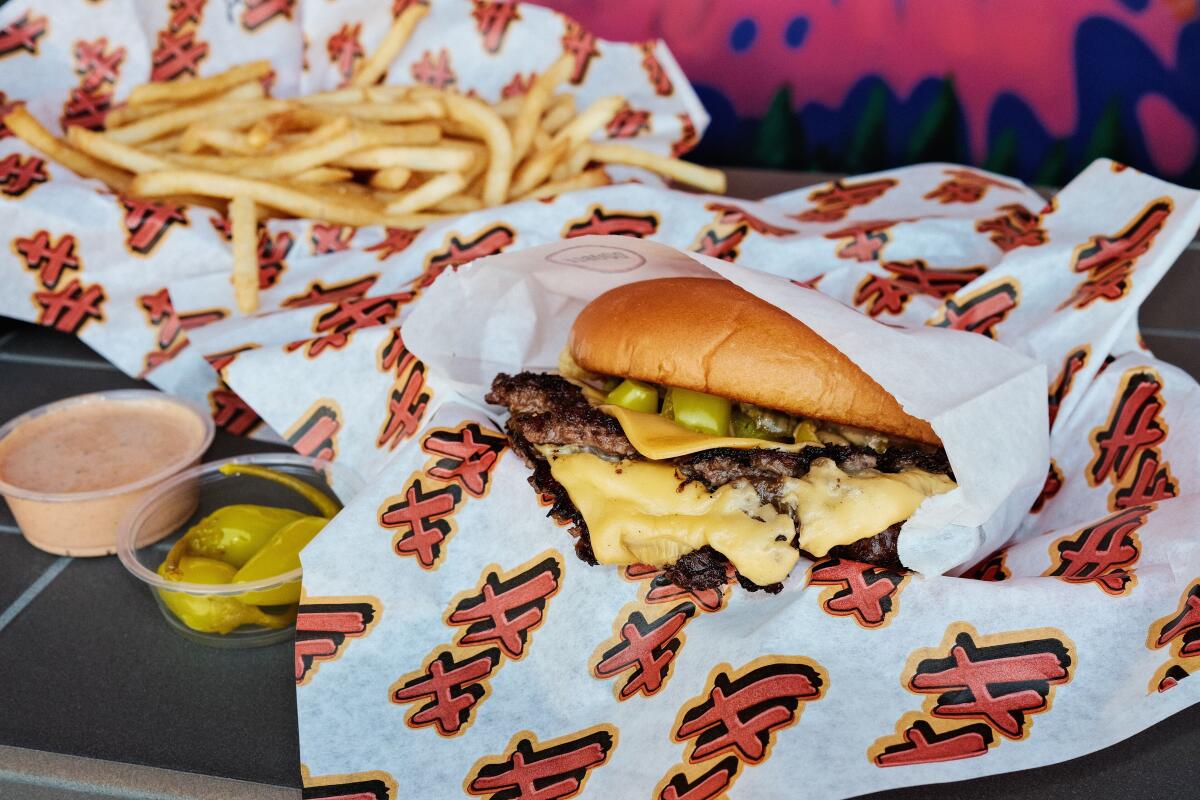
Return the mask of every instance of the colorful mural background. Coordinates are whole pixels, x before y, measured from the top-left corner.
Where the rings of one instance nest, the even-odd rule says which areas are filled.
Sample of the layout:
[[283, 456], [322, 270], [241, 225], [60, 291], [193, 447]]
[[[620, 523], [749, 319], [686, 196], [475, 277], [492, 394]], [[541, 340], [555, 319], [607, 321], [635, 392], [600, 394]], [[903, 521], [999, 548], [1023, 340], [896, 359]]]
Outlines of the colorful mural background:
[[1174, 181], [1200, 188], [1200, 9], [1196, 0], [1005, 0], [878, 0], [861, 4], [842, 0], [691, 0], [537, 0], [571, 15], [604, 38], [624, 40], [664, 37], [714, 119], [694, 158], [714, 163], [857, 172], [928, 160], [962, 161], [1042, 184], [1063, 184], [1098, 156], [1107, 156]]

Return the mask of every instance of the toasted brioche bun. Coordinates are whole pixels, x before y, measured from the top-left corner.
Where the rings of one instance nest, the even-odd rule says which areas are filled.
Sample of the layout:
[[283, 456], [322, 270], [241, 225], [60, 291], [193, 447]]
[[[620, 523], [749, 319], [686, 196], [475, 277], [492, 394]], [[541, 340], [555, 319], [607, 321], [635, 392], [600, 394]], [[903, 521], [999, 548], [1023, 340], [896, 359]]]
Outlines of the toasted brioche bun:
[[841, 352], [794, 317], [723, 279], [669, 278], [627, 284], [600, 295], [581, 311], [571, 330], [568, 346], [574, 361], [590, 372], [695, 390], [798, 415], [868, 429], [930, 444], [942, 444], [928, 423], [905, 413], [896, 399]]

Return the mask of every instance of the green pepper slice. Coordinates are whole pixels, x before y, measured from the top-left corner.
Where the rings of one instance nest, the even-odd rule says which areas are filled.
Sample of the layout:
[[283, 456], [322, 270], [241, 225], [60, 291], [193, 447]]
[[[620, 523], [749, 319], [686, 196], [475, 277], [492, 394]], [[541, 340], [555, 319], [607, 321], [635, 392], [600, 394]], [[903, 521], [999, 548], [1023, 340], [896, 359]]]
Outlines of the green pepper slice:
[[653, 386], [643, 382], [630, 379], [625, 379], [606, 396], [606, 402], [635, 411], [650, 413], [657, 413], [659, 400], [657, 389]]

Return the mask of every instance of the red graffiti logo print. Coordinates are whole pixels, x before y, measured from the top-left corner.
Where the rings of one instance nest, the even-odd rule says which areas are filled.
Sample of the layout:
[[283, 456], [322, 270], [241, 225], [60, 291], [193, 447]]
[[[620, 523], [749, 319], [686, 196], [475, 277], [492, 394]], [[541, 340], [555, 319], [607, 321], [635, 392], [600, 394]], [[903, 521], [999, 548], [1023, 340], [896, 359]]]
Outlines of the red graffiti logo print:
[[1120, 596], [1127, 594], [1137, 582], [1132, 568], [1140, 556], [1140, 547], [1136, 532], [1145, 522], [1153, 507], [1145, 505], [1121, 510], [1092, 525], [1053, 543], [1050, 548], [1051, 567], [1045, 574], [1070, 583], [1094, 583], [1109, 595]]
[[836, 587], [822, 593], [820, 601], [823, 610], [834, 616], [851, 616], [861, 627], [874, 628], [886, 625], [897, 610], [899, 592], [910, 576], [902, 570], [877, 567], [868, 564], [836, 558], [828, 558], [812, 564], [809, 574], [809, 585]]
[[906, 219], [878, 220], [860, 222], [825, 234], [825, 238], [839, 241], [835, 253], [838, 258], [851, 259], [859, 262], [878, 261], [884, 247], [891, 239], [891, 229], [898, 224], [910, 221]]
[[243, 8], [240, 20], [244, 29], [253, 32], [275, 19], [293, 20], [297, 0], [243, 0]]
[[13, 23], [0, 30], [0, 59], [17, 52], [25, 52], [37, 56], [39, 40], [48, 32], [48, 18], [44, 16], [35, 16], [28, 11]]
[[513, 75], [511, 80], [501, 88], [501, 98], [506, 99], [512, 97], [519, 97], [525, 95], [532, 86], [536, 78], [536, 72], [531, 72], [526, 75], [518, 72]]
[[168, 9], [171, 13], [165, 27], [157, 33], [157, 43], [151, 57], [151, 81], [159, 82], [174, 80], [182, 76], [197, 76], [200, 62], [209, 55], [209, 45], [197, 37], [207, 0], [169, 0]]
[[682, 765], [661, 782], [654, 796], [658, 800], [716, 800], [725, 796], [726, 792], [731, 788], [741, 769], [742, 763], [737, 757], [732, 755], [721, 759], [706, 769]]
[[473, 0], [472, 16], [475, 20], [476, 28], [482, 38], [485, 51], [493, 54], [499, 52], [510, 25], [521, 18], [516, 0]]
[[393, 372], [397, 378], [402, 377], [416, 361], [416, 357], [405, 345], [399, 328], [393, 328], [377, 352], [377, 366], [382, 373]]
[[955, 168], [942, 170], [948, 178], [923, 197], [928, 200], [935, 200], [942, 204], [963, 203], [975, 203], [982, 199], [990, 188], [999, 188], [1014, 191], [1021, 191], [1020, 187], [1011, 183], [1004, 182], [969, 170]]
[[488, 796], [493, 800], [564, 800], [581, 794], [592, 770], [604, 764], [617, 743], [617, 730], [610, 725], [600, 725], [541, 743], [531, 731], [523, 731], [512, 737], [499, 762], [486, 757], [473, 764], [464, 783], [465, 793], [476, 796]]
[[814, 207], [794, 215], [794, 219], [804, 222], [826, 223], [841, 220], [854, 208], [868, 205], [896, 186], [898, 182], [893, 179], [879, 179], [856, 182], [838, 179], [821, 188], [810, 193], [807, 198]]
[[247, 403], [228, 387], [221, 375], [223, 370], [231, 364], [241, 352], [257, 348], [257, 344], [248, 344], [228, 350], [204, 356], [219, 377], [219, 386], [208, 394], [212, 416], [218, 429], [234, 435], [247, 435], [262, 424], [262, 420], [258, 415]]
[[457, 77], [451, 65], [450, 52], [445, 48], [441, 48], [436, 56], [429, 50], [424, 51], [420, 59], [412, 65], [411, 70], [412, 77], [416, 82], [434, 87], [438, 89], [446, 89], [457, 83]]
[[1150, 682], [1149, 688], [1151, 692], [1165, 692], [1190, 674], [1181, 662], [1191, 663], [1190, 659], [1200, 657], [1200, 580], [1192, 583], [1183, 593], [1179, 605], [1171, 614], [1157, 620], [1150, 626], [1146, 646], [1152, 650], [1169, 647], [1170, 658], [1157, 672]]
[[744, 223], [752, 230], [760, 234], [772, 236], [788, 236], [797, 232], [793, 229], [781, 227], [768, 222], [737, 205], [725, 202], [710, 202], [705, 204], [705, 209], [718, 213], [713, 225], [738, 225]]
[[1003, 213], [997, 217], [981, 220], [976, 223], [976, 231], [990, 234], [991, 241], [1002, 251], [1009, 252], [1020, 247], [1033, 247], [1043, 245], [1047, 240], [1047, 232], [1041, 226], [1041, 217], [1020, 204], [1005, 204], [997, 209]]
[[91, 321], [104, 321], [104, 316], [102, 307], [107, 298], [101, 284], [84, 284], [78, 278], [74, 278], [59, 291], [40, 291], [34, 293], [33, 300], [38, 309], [37, 323], [59, 331], [78, 335]]
[[76, 253], [76, 238], [70, 234], [64, 234], [55, 241], [47, 230], [39, 230], [30, 237], [16, 237], [12, 244], [15, 253], [24, 263], [26, 269], [36, 272], [39, 283], [46, 289], [55, 289], [66, 270], [80, 271], [81, 264]]
[[865, 305], [868, 316], [876, 317], [884, 313], [900, 315], [914, 295], [924, 295], [942, 299], [949, 297], [983, 273], [985, 269], [983, 265], [952, 269], [930, 268], [924, 260], [882, 262], [879, 266], [890, 276], [869, 275], [860, 282], [855, 292], [854, 301], [855, 305]]
[[456, 429], [435, 428], [427, 432], [421, 442], [421, 449], [438, 459], [425, 470], [428, 475], [441, 481], [459, 483], [472, 497], [481, 498], [486, 495], [491, 474], [507, 444], [507, 438], [498, 432], [484, 429], [477, 423], [467, 423]]
[[400, 442], [414, 435], [427, 408], [431, 397], [431, 391], [425, 391], [425, 366], [417, 361], [407, 375], [397, 380], [389, 394], [386, 415], [376, 442], [376, 447], [394, 450]]
[[310, 238], [313, 255], [321, 255], [345, 251], [349, 248], [357, 229], [350, 226], [316, 223], [312, 226]]
[[1020, 287], [1015, 278], [1005, 278], [985, 286], [960, 298], [955, 297], [947, 300], [942, 311], [929, 325], [977, 333], [996, 339], [995, 328], [1007, 318], [1019, 303]]
[[[876, 766], [885, 767], [944, 761], [984, 755], [996, 744], [992, 731], [1015, 741], [1028, 737], [1031, 725], [1030, 715], [1050, 710], [1055, 687], [1070, 682], [1074, 659], [1072, 642], [1055, 629], [1042, 629], [981, 636], [966, 623], [956, 623], [950, 626], [940, 647], [914, 651], [904, 671], [904, 686], [911, 692], [928, 695], [922, 713], [904, 715], [898, 723], [895, 734], [881, 738], [867, 752]], [[974, 721], [964, 726], [952, 724], [965, 719]]]
[[962, 574], [963, 578], [993, 582], [1007, 580], [1012, 576], [1005, 563], [1006, 551], [1002, 549], [994, 552], [982, 560]]
[[1162, 397], [1162, 378], [1150, 367], [1136, 367], [1127, 371], [1123, 376], [1107, 423], [1092, 430], [1089, 437], [1094, 457], [1084, 472], [1089, 484], [1097, 487], [1107, 480], [1115, 486], [1109, 498], [1109, 508], [1117, 509], [1167, 499], [1177, 495], [1179, 487], [1159, 447], [1167, 435], [1167, 428], [1161, 417], [1165, 403]]
[[658, 215], [652, 212], [617, 211], [609, 211], [598, 205], [594, 205], [590, 208], [587, 216], [568, 221], [561, 234], [565, 238], [573, 238], [588, 235], [622, 235], [643, 238], [654, 234], [658, 227], [660, 220]]
[[126, 244], [128, 249], [134, 253], [144, 256], [150, 255], [160, 243], [171, 228], [177, 224], [185, 226], [189, 224], [186, 214], [182, 207], [161, 202], [130, 197], [120, 197], [119, 202], [124, 209], [123, 224], [126, 231]]
[[303, 293], [289, 296], [282, 301], [281, 305], [286, 308], [299, 308], [330, 304], [363, 298], [374, 285], [380, 275], [373, 273], [339, 283], [326, 285], [320, 280], [312, 281]]
[[447, 625], [465, 628], [454, 643], [463, 648], [484, 645], [498, 645], [506, 657], [518, 660], [525, 655], [530, 636], [543, 623], [547, 603], [559, 591], [563, 569], [562, 561], [556, 554], [550, 553], [505, 573], [496, 564], [486, 568], [479, 586], [455, 598], [445, 619]]
[[470, 239], [454, 231], [448, 235], [444, 249], [433, 253], [427, 258], [425, 271], [419, 280], [418, 288], [427, 288], [446, 268], [454, 268], [477, 259], [502, 252], [515, 241], [516, 234], [512, 228], [503, 224], [496, 224], [479, 230]]
[[606, 133], [609, 138], [632, 138], [650, 130], [650, 124], [651, 112], [647, 109], [635, 109], [627, 104], [617, 111], [605, 126]]
[[747, 764], [758, 764], [768, 758], [777, 733], [799, 721], [803, 703], [820, 699], [828, 679], [816, 664], [806, 659], [766, 657], [755, 660], [742, 669], [734, 671], [728, 664], [719, 665], [710, 675], [707, 690], [681, 708], [672, 737], [675, 742], [683, 743], [691, 741], [686, 760], [693, 764], [730, 752]]
[[1063, 486], [1064, 474], [1053, 459], [1051, 459], [1046, 478], [1042, 490], [1030, 509], [1031, 513], [1039, 513], [1048, 501], [1057, 495]]
[[1079, 372], [1084, 368], [1090, 355], [1090, 345], [1083, 345], [1069, 352], [1066, 357], [1063, 368], [1050, 387], [1048, 400], [1049, 414], [1049, 424], [1052, 429], [1062, 404], [1069, 392], [1075, 376]]
[[739, 249], [749, 232], [749, 225], [745, 223], [730, 227], [713, 223], [707, 226], [701, 231], [696, 243], [692, 246], [692, 251], [708, 256], [732, 262], [736, 260], [739, 254]]
[[377, 259], [382, 261], [407, 249], [421, 231], [417, 229], [393, 228], [389, 227], [385, 229], [385, 237], [379, 242], [363, 249], [367, 252], [378, 253]]
[[680, 135], [671, 145], [671, 152], [673, 157], [678, 158], [695, 148], [700, 139], [699, 134], [689, 114], [685, 112], [681, 112], [676, 115], [680, 125]]
[[695, 605], [685, 601], [649, 622], [641, 610], [633, 610], [622, 623], [618, 617], [617, 631], [612, 639], [601, 644], [591, 659], [591, 670], [594, 677], [602, 680], [616, 677], [628, 671], [626, 677], [613, 686], [617, 701], [627, 700], [639, 694], [647, 698], [658, 693], [667, 683], [677, 654], [684, 641], [683, 628], [697, 612]]
[[567, 21], [566, 29], [561, 41], [564, 52], [571, 55], [574, 60], [573, 70], [569, 80], [571, 84], [578, 85], [585, 80], [587, 73], [593, 59], [600, 56], [595, 35], [587, 31], [573, 21]]
[[415, 558], [422, 569], [437, 569], [444, 555], [444, 546], [458, 528], [452, 518], [463, 499], [463, 489], [457, 484], [422, 483], [421, 473], [415, 473], [408, 481], [401, 495], [390, 497], [384, 501], [379, 513], [379, 522], [382, 528], [399, 530], [392, 536], [392, 548], [397, 555]]
[[222, 309], [209, 309], [179, 314], [174, 310], [167, 288], [162, 288], [153, 293], [139, 296], [137, 301], [150, 325], [157, 328], [156, 349], [146, 354], [142, 376], [171, 359], [188, 344], [186, 332], [221, 320], [228, 316], [228, 312]]
[[301, 774], [303, 785], [301, 800], [398, 800], [397, 787], [396, 782], [389, 773], [377, 770], [347, 774], [313, 777], [309, 775], [307, 769], [301, 764]]
[[362, 638], [367, 635], [378, 621], [383, 607], [376, 598], [341, 597], [337, 598], [305, 598], [299, 606], [296, 622], [296, 638], [294, 652], [296, 685], [304, 685], [312, 679], [321, 663], [337, 659], [344, 651], [350, 640]]
[[1057, 309], [1061, 310], [1067, 308], [1084, 309], [1097, 300], [1115, 301], [1124, 297], [1132, 286], [1132, 276], [1136, 263], [1151, 247], [1164, 226], [1173, 209], [1173, 201], [1168, 197], [1161, 197], [1149, 204], [1116, 235], [1095, 235], [1075, 250], [1072, 262], [1072, 271], [1088, 275]]
[[346, 85], [353, 78], [358, 62], [364, 57], [365, 52], [359, 40], [362, 29], [362, 22], [352, 25], [348, 23], [343, 24], [339, 30], [332, 34], [326, 43], [326, 50], [331, 63], [341, 78], [341, 85]]
[[673, 92], [673, 85], [669, 75], [657, 56], [657, 42], [649, 41], [637, 45], [642, 54], [641, 64], [653, 89], [658, 96], [670, 96]]
[[49, 180], [49, 176], [44, 159], [32, 156], [26, 157], [18, 153], [11, 153], [0, 161], [0, 192], [9, 197], [21, 197], [34, 187]]
[[74, 50], [75, 72], [82, 78], [79, 87], [72, 89], [64, 106], [60, 121], [62, 127], [78, 126], [95, 131], [103, 128], [105, 118], [112, 104], [112, 86], [116, 83], [121, 65], [125, 57], [125, 50], [122, 46], [109, 51], [107, 38], [102, 37], [90, 42], [83, 40], [76, 42]]
[[335, 461], [337, 454], [337, 437], [341, 427], [342, 414], [338, 405], [333, 399], [321, 398], [312, 404], [285, 433], [284, 438], [299, 454], [313, 458], [323, 462]]
[[719, 586], [704, 589], [694, 588], [683, 588], [672, 582], [662, 569], [644, 564], [635, 564], [624, 567], [622, 574], [629, 581], [646, 581], [645, 591], [641, 601], [648, 604], [672, 603], [681, 599], [687, 599], [693, 602], [698, 610], [712, 613], [722, 609], [729, 593], [729, 585], [734, 579], [734, 572], [731, 564], [728, 569], [726, 582]]
[[400, 305], [410, 301], [414, 295], [410, 292], [399, 292], [372, 297], [348, 297], [336, 301], [333, 305], [318, 313], [314, 319], [312, 329], [317, 336], [313, 338], [290, 343], [285, 347], [290, 351], [303, 348], [308, 358], [317, 358], [327, 349], [340, 349], [346, 347], [355, 331], [386, 324], [397, 315]]
[[454, 649], [439, 649], [425, 662], [422, 670], [402, 677], [393, 684], [389, 690], [392, 703], [403, 704], [425, 702], [406, 713], [406, 724], [413, 729], [432, 726], [440, 736], [453, 737], [465, 731], [471, 725], [476, 707], [490, 691], [488, 681], [500, 664], [501, 654], [499, 649], [494, 647], [457, 659]]

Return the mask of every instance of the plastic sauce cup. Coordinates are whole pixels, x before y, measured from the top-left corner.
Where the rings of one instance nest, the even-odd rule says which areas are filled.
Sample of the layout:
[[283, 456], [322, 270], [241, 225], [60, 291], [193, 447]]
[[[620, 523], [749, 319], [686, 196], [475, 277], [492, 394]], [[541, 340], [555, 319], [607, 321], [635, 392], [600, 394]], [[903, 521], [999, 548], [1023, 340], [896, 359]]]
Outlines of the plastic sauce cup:
[[[0, 426], [0, 489], [26, 539], [36, 547], [52, 553], [71, 556], [97, 556], [114, 554], [122, 519], [152, 488], [198, 461], [215, 436], [212, 418], [198, 406], [157, 392], [145, 390], [122, 390], [87, 394], [41, 406]], [[180, 493], [176, 507], [163, 517], [164, 535], [173, 522], [185, 520], [196, 506], [196, 492]]]

